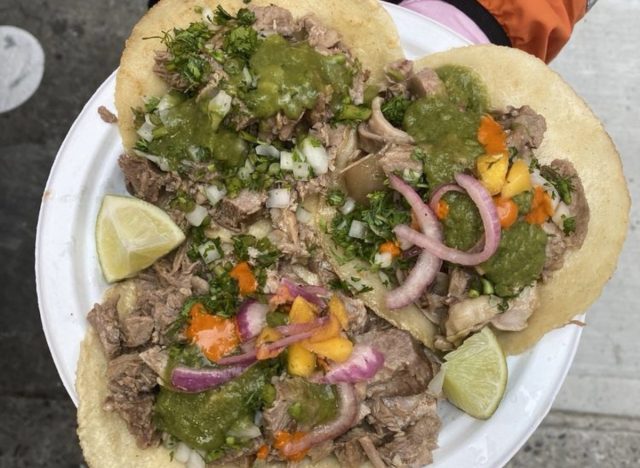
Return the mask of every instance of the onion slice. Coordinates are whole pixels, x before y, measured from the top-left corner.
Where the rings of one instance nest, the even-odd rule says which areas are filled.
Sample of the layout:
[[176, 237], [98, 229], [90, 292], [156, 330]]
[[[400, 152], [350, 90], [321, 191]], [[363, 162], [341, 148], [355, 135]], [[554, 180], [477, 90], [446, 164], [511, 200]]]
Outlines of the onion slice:
[[[385, 298], [386, 304], [390, 309], [396, 309], [404, 307], [417, 300], [422, 294], [426, 287], [432, 283], [442, 264], [442, 259], [423, 249], [414, 267], [401, 285], [388, 293]], [[415, 214], [423, 234], [440, 242], [442, 241], [442, 234], [440, 224], [435, 214], [423, 201], [419, 194], [410, 186], [400, 178], [394, 175], [390, 175], [390, 186], [404, 196]]]
[[281, 281], [280, 285], [286, 287], [293, 298], [301, 296], [310, 303], [323, 308], [325, 304], [325, 300], [329, 295], [329, 291], [325, 288], [320, 286], [306, 285], [300, 285], [285, 277]]
[[348, 360], [340, 364], [334, 366], [324, 375], [324, 381], [331, 384], [343, 382], [352, 383], [366, 381], [374, 377], [377, 372], [384, 366], [384, 354], [368, 345], [357, 344], [354, 347], [351, 355]]
[[[264, 345], [264, 349], [268, 353], [281, 350], [290, 345], [304, 340], [311, 337], [313, 335], [313, 331], [307, 331], [286, 337], [268, 344]], [[245, 353], [221, 358], [218, 362], [219, 365], [231, 365], [251, 363], [257, 361], [257, 349], [255, 348]]]
[[175, 388], [185, 392], [194, 393], [200, 392], [217, 387], [240, 375], [247, 369], [248, 365], [240, 365], [236, 366], [214, 369], [194, 369], [180, 366], [173, 369], [171, 376], [171, 383]]
[[338, 383], [337, 390], [339, 400], [338, 415], [335, 419], [314, 429], [300, 438], [292, 441], [284, 445], [281, 450], [284, 456], [288, 457], [305, 451], [328, 440], [332, 440], [341, 435], [350, 429], [356, 420], [359, 411], [359, 407], [354, 387], [348, 383]]
[[459, 192], [464, 193], [464, 190], [456, 184], [444, 184], [437, 188], [433, 193], [429, 202], [429, 206], [433, 212], [437, 212], [438, 204], [444, 194], [451, 191]]
[[254, 299], [248, 299], [242, 303], [236, 315], [236, 322], [239, 336], [243, 342], [248, 341], [257, 336], [266, 325], [266, 315], [269, 309], [268, 305], [260, 303]]
[[489, 259], [497, 250], [501, 235], [500, 224], [497, 212], [491, 196], [481, 183], [471, 176], [463, 174], [457, 174], [455, 178], [459, 186], [464, 189], [477, 206], [483, 223], [485, 239], [485, 243], [481, 252], [473, 253], [465, 252], [445, 246], [440, 240], [418, 232], [405, 225], [400, 225], [393, 229], [397, 236], [423, 248], [432, 254], [446, 261], [465, 266], [472, 266], [477, 265]]

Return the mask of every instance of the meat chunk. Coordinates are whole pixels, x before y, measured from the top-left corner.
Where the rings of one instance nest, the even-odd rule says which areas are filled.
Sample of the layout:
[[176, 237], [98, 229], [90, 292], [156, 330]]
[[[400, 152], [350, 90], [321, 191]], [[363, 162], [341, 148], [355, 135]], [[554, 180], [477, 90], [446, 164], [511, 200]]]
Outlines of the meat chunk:
[[471, 275], [462, 268], [455, 267], [451, 269], [449, 276], [448, 297], [449, 302], [456, 302], [464, 300], [467, 296], [467, 292], [471, 278]]
[[432, 363], [428, 360], [417, 341], [413, 339], [409, 333], [395, 328], [383, 329], [375, 328], [364, 334], [356, 337], [357, 342], [371, 345], [383, 353], [385, 359], [384, 366], [369, 383], [366, 394], [370, 397], [381, 397], [411, 395], [425, 391], [429, 382], [435, 373]]
[[528, 325], [527, 321], [533, 313], [539, 302], [536, 286], [534, 285], [523, 289], [517, 297], [508, 301], [508, 307], [506, 311], [496, 316], [491, 320], [491, 324], [498, 329], [508, 331], [519, 331], [525, 329]]
[[387, 78], [390, 82], [395, 83], [402, 82], [410, 78], [414, 73], [413, 61], [405, 59], [401, 59], [385, 65], [384, 70], [385, 74]]
[[120, 394], [128, 398], [133, 397], [140, 393], [149, 392], [154, 388], [157, 382], [155, 374], [152, 369], [147, 366], [137, 353], [131, 353], [122, 355], [109, 361], [107, 368], [106, 374], [109, 390], [115, 394]]
[[372, 113], [370, 118], [366, 125], [371, 132], [382, 137], [386, 143], [407, 144], [413, 144], [414, 142], [413, 138], [405, 132], [393, 126], [387, 121], [382, 112], [381, 107], [383, 100], [381, 97], [376, 97], [372, 102]]
[[415, 147], [411, 145], [392, 145], [384, 148], [381, 152], [381, 156], [378, 160], [379, 165], [386, 174], [397, 173], [402, 174], [406, 171], [410, 171], [410, 173], [418, 174], [422, 173], [422, 163], [412, 157]]
[[432, 96], [444, 92], [445, 90], [444, 84], [433, 69], [425, 68], [412, 75], [408, 78], [407, 85], [408, 89], [411, 94], [420, 98], [427, 96]]
[[300, 26], [295, 22], [291, 13], [287, 10], [273, 5], [264, 7], [249, 6], [250, 10], [255, 14], [256, 20], [253, 26], [257, 31], [268, 35], [276, 33], [285, 36], [291, 36], [296, 32], [300, 30]]
[[450, 306], [449, 311], [449, 316], [445, 324], [448, 341], [455, 342], [461, 340], [470, 333], [479, 329], [500, 312], [499, 307], [500, 300], [493, 296], [482, 295], [478, 297], [466, 299]]
[[172, 193], [176, 192], [180, 185], [180, 178], [170, 173], [160, 171], [153, 163], [144, 158], [125, 154], [120, 157], [118, 163], [124, 175], [127, 188], [131, 194], [146, 201], [157, 204], [168, 193]]
[[378, 447], [378, 451], [383, 460], [391, 466], [398, 467], [415, 467], [427, 465], [433, 462], [432, 451], [438, 447], [437, 442], [437, 437], [441, 424], [437, 415], [434, 410], [431, 414], [419, 420], [404, 432], [397, 433], [389, 443]]
[[112, 360], [108, 363], [106, 375], [109, 393], [104, 406], [105, 410], [117, 412], [126, 422], [130, 432], [136, 439], [138, 446], [145, 448], [155, 444], [159, 439], [159, 434], [153, 422], [153, 412], [154, 396], [152, 392], [157, 383], [156, 376], [152, 369], [147, 366], [137, 353], [126, 354]]
[[537, 113], [527, 105], [517, 108], [509, 106], [504, 114], [498, 117], [498, 120], [507, 132], [507, 137], [506, 141], [507, 147], [516, 149], [519, 156], [525, 158], [531, 155], [531, 149], [539, 147], [542, 142], [546, 128], [546, 122], [543, 116]]
[[169, 87], [183, 92], [190, 88], [190, 84], [188, 80], [175, 70], [170, 70], [169, 64], [173, 59], [173, 55], [169, 52], [165, 50], [160, 51], [156, 51], [154, 61], [153, 72], [165, 82]]
[[151, 338], [154, 326], [154, 322], [152, 318], [148, 316], [129, 316], [121, 320], [123, 340], [124, 345], [131, 348], [141, 346], [148, 342]]
[[110, 111], [107, 107], [103, 106], [98, 107], [98, 112], [99, 114], [101, 119], [106, 123], [117, 123], [118, 119], [116, 115]]
[[361, 299], [349, 297], [343, 294], [339, 293], [338, 296], [343, 303], [348, 317], [349, 325], [348, 331], [353, 334], [360, 334], [365, 330], [368, 320], [368, 314], [364, 303]]
[[436, 399], [428, 392], [423, 392], [418, 394], [406, 396], [382, 397], [373, 398], [369, 403], [371, 413], [367, 419], [372, 425], [381, 427], [378, 432], [386, 430], [395, 432], [399, 432], [412, 425], [424, 418], [436, 414]]
[[95, 304], [91, 311], [87, 314], [87, 319], [97, 333], [105, 354], [108, 358], [112, 358], [120, 354], [121, 350], [121, 332], [118, 318], [117, 305], [118, 296], [112, 296], [102, 304]]
[[310, 46], [321, 52], [330, 52], [337, 47], [341, 38], [337, 31], [330, 29], [325, 26], [313, 15], [308, 15], [301, 19], [300, 21], [307, 37], [307, 40]]
[[564, 258], [567, 247], [563, 233], [557, 225], [551, 222], [546, 222], [541, 226], [547, 235], [547, 242], [545, 248], [545, 261], [543, 269], [543, 279], [545, 279], [550, 272], [560, 269], [564, 262]]
[[146, 365], [154, 371], [158, 376], [163, 377], [166, 368], [169, 362], [169, 355], [168, 351], [164, 350], [159, 346], [155, 346], [144, 351], [139, 354], [140, 357]]
[[242, 223], [248, 219], [251, 215], [256, 213], [262, 209], [263, 205], [267, 198], [266, 194], [245, 189], [234, 198], [225, 197], [220, 203], [219, 207], [216, 212], [215, 221], [219, 224], [230, 229], [239, 229]]

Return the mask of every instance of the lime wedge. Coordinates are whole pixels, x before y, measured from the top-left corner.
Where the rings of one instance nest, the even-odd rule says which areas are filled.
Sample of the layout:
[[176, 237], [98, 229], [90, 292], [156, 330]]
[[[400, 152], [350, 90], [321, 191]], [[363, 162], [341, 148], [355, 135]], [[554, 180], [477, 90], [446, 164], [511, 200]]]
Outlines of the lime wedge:
[[184, 241], [185, 237], [182, 231], [163, 210], [151, 204], [136, 198], [111, 195], [106, 195], [103, 200], [98, 215], [96, 226], [96, 242], [98, 257], [104, 276], [108, 282], [114, 282], [131, 276], [150, 265]]
[[445, 373], [443, 391], [450, 402], [468, 414], [479, 419], [487, 419], [494, 413], [503, 397], [508, 377], [508, 372], [505, 356], [495, 336], [487, 325], [480, 332], [466, 339], [459, 348], [445, 356]]

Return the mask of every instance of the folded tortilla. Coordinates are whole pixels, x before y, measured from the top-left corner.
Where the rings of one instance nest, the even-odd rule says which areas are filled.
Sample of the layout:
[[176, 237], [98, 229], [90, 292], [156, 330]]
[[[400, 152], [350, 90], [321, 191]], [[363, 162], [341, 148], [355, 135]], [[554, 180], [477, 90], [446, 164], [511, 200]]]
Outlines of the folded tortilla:
[[[194, 12], [196, 7], [210, 8], [214, 11], [219, 4], [234, 15], [238, 9], [248, 6], [241, 0], [162, 0], [147, 13], [136, 25], [126, 43], [117, 75], [115, 95], [119, 129], [125, 149], [132, 148], [137, 138], [134, 126], [134, 117], [131, 109], [142, 107], [144, 96], [158, 96], [167, 92], [167, 85], [153, 73], [154, 52], [163, 48], [159, 38], [164, 31], [170, 31], [174, 28], [185, 28], [192, 22], [201, 20], [201, 14]], [[370, 83], [383, 79], [383, 65], [403, 57], [395, 24], [377, 0], [324, 0], [320, 2], [316, 0], [252, 0], [250, 6], [277, 5], [290, 11], [295, 19], [312, 13], [325, 25], [339, 32], [343, 42], [362, 64], [364, 69], [371, 71]]]
[[483, 80], [487, 88], [490, 108], [501, 110], [510, 105], [516, 107], [527, 105], [546, 119], [547, 130], [541, 146], [534, 153], [542, 164], [548, 164], [555, 159], [567, 159], [573, 164], [583, 185], [590, 211], [587, 236], [580, 249], [567, 252], [563, 267], [553, 273], [550, 280], [539, 287], [540, 304], [531, 317], [527, 328], [518, 332], [496, 332], [506, 354], [519, 354], [532, 346], [549, 331], [567, 324], [573, 317], [586, 311], [600, 295], [604, 286], [613, 274], [628, 228], [630, 199], [620, 158], [614, 144], [598, 119], [586, 104], [561, 77], [537, 58], [517, 49], [487, 45], [460, 48], [424, 57], [415, 63], [416, 70], [426, 67], [434, 68], [447, 64], [457, 64], [473, 68]]

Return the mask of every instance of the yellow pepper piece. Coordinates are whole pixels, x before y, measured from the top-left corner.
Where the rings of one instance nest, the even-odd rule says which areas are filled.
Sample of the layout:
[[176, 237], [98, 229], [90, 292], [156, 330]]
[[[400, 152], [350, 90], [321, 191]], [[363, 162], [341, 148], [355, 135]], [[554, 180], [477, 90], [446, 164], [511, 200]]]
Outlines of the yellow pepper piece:
[[307, 340], [312, 343], [324, 341], [328, 339], [340, 336], [341, 327], [338, 319], [335, 315], [331, 314], [328, 316], [329, 320], [327, 324], [314, 331], [312, 336]]
[[507, 173], [509, 159], [507, 153], [500, 153], [498, 154], [484, 155], [477, 158], [476, 163], [476, 168], [481, 182], [492, 196], [498, 194], [501, 190], [505, 182], [505, 178]]
[[346, 330], [348, 327], [348, 315], [345, 308], [344, 304], [335, 294], [330, 300], [328, 305], [329, 309], [329, 313], [337, 318], [343, 330]]
[[347, 360], [351, 355], [353, 348], [353, 344], [349, 339], [340, 336], [319, 342], [313, 343], [306, 341], [302, 342], [302, 345], [308, 350], [339, 363]]
[[501, 193], [502, 197], [507, 199], [526, 191], [532, 189], [531, 179], [528, 166], [524, 160], [517, 160], [512, 165], [509, 171]]
[[288, 347], [288, 359], [287, 366], [289, 374], [304, 377], [309, 377], [314, 371], [316, 367], [316, 356], [310, 351], [306, 349], [299, 343], [294, 343]]
[[289, 314], [289, 319], [290, 323], [294, 324], [307, 323], [313, 321], [316, 317], [316, 307], [308, 302], [302, 297], [298, 295], [293, 302]]

